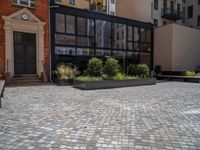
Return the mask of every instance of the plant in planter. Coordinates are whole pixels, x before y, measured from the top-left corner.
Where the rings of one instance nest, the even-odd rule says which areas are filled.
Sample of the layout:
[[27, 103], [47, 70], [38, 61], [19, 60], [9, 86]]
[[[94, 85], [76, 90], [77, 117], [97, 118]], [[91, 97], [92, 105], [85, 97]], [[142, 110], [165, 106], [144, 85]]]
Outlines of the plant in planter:
[[185, 76], [190, 77], [195, 76], [195, 72], [193, 71], [186, 71], [184, 74]]
[[103, 73], [103, 63], [101, 59], [97, 58], [93, 58], [91, 59], [90, 59], [88, 64], [87, 69], [85, 73], [86, 75], [94, 77], [98, 77], [102, 75]]
[[155, 74], [159, 75], [162, 74], [162, 67], [160, 65], [156, 65], [158, 66], [155, 66], [154, 70]]
[[77, 71], [76, 67], [75, 69], [70, 66], [63, 63], [59, 63], [61, 64], [58, 64], [55, 72], [57, 76], [58, 80], [58, 83], [61, 85], [68, 85], [72, 84], [73, 79], [75, 76], [77, 72]]
[[137, 71], [138, 75], [140, 78], [144, 78], [149, 77], [149, 71], [150, 73], [149, 67], [145, 64], [138, 64], [137, 67]]
[[119, 68], [120, 68], [118, 60], [112, 58], [108, 58], [105, 63], [104, 68], [104, 74], [108, 75], [108, 77], [113, 77], [119, 72]]
[[132, 64], [128, 66], [128, 75], [133, 76], [137, 76], [138, 75], [137, 66], [137, 65]]

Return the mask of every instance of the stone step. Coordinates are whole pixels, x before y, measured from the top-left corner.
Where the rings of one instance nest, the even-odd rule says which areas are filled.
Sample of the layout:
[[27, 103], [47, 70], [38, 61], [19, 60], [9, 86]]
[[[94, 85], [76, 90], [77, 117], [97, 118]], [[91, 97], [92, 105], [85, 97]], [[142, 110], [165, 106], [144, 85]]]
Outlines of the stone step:
[[14, 86], [29, 85], [34, 85], [43, 84], [42, 80], [37, 76], [35, 75], [15, 75], [11, 81], [11, 84], [9, 85]]

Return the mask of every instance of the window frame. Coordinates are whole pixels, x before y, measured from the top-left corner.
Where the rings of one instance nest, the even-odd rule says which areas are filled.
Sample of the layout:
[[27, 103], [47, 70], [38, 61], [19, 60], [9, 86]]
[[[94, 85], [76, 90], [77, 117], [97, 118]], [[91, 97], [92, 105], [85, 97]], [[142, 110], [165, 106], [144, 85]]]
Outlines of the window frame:
[[[20, 6], [24, 7], [35, 8], [36, 4], [36, 0], [13, 0], [10, 2], [14, 5]], [[27, 2], [26, 1], [28, 2], [28, 5], [22, 4], [21, 1]], [[30, 5], [33, 4], [34, 4], [34, 6]]]
[[154, 0], [154, 8], [155, 10], [159, 10], [159, 0]]

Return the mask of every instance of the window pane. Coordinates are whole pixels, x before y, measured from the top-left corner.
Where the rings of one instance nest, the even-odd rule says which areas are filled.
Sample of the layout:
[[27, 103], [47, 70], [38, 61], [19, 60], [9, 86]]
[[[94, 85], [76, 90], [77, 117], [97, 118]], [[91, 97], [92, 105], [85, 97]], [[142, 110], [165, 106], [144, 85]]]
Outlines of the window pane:
[[151, 30], [147, 30], [146, 33], [146, 39], [147, 41], [145, 42], [150, 43], [152, 42], [151, 37]]
[[112, 51], [108, 50], [97, 49], [96, 52], [96, 56], [105, 56], [103, 57], [107, 56], [111, 56], [111, 52]]
[[78, 17], [77, 24], [78, 26], [77, 31], [78, 29], [78, 34], [81, 35], [86, 35], [86, 19], [81, 17]]
[[146, 52], [151, 52], [151, 44], [141, 44], [141, 49], [139, 50]]
[[94, 20], [90, 19], [86, 19], [87, 21], [87, 36], [94, 36]]
[[111, 48], [111, 23], [106, 21], [98, 20], [96, 20], [96, 46], [102, 48]]
[[150, 68], [151, 64], [151, 55], [148, 53], [141, 53], [140, 56], [140, 63], [142, 63], [147, 64]]
[[139, 51], [139, 43], [134, 43], [134, 51]]
[[82, 56], [93, 56], [94, 54], [94, 50], [93, 49], [85, 48], [78, 48], [77, 51], [77, 55]]
[[126, 56], [126, 51], [113, 51], [113, 56], [117, 58], [125, 58]]
[[74, 16], [66, 15], [66, 32], [70, 34], [75, 34], [75, 17]]
[[133, 48], [133, 43], [132, 42], [128, 42], [127, 48], [128, 50], [132, 50]]
[[133, 39], [133, 31], [131, 26], [128, 26], [128, 41], [132, 41]]
[[67, 45], [75, 45], [76, 44], [76, 40], [75, 36], [71, 36], [67, 35], [56, 34], [55, 37], [55, 42], [56, 44]]
[[139, 64], [139, 52], [127, 52], [127, 63], [130, 64]]
[[55, 47], [55, 54], [60, 55], [66, 55], [75, 56], [76, 54], [76, 48], [70, 47], [57, 47], [59, 46]]
[[90, 47], [94, 46], [94, 39], [85, 37], [77, 37], [77, 45], [80, 46]]
[[65, 15], [63, 14], [58, 14], [57, 12], [56, 17], [56, 32], [59, 32], [64, 33], [65, 31]]
[[134, 40], [135, 42], [139, 42], [139, 28], [136, 28], [135, 26], [134, 31]]
[[141, 29], [140, 32], [141, 42], [146, 42], [146, 34], [145, 29]]
[[116, 49], [126, 49], [126, 25], [115, 23], [114, 22], [113, 28], [114, 32], [113, 30], [114, 34], [114, 43], [113, 47]]

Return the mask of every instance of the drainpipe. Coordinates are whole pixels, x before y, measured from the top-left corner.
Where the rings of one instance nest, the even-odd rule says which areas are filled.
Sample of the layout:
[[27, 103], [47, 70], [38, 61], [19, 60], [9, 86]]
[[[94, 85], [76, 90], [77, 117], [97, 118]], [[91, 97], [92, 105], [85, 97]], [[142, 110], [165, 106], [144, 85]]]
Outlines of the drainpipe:
[[50, 80], [49, 78], [51, 84], [52, 82], [52, 77], [51, 62], [51, 36], [50, 32], [51, 34], [50, 30], [51, 32], [51, 27], [50, 14], [51, 8], [50, 3], [51, 5], [51, 0], [49, 0], [48, 5], [48, 25], [49, 31], [48, 32], [49, 40], [48, 44], [49, 42], [49, 58], [50, 56], [49, 61], [49, 65], [50, 69], [49, 67], [50, 71], [49, 69], [50, 73], [49, 71], [50, 75]]

